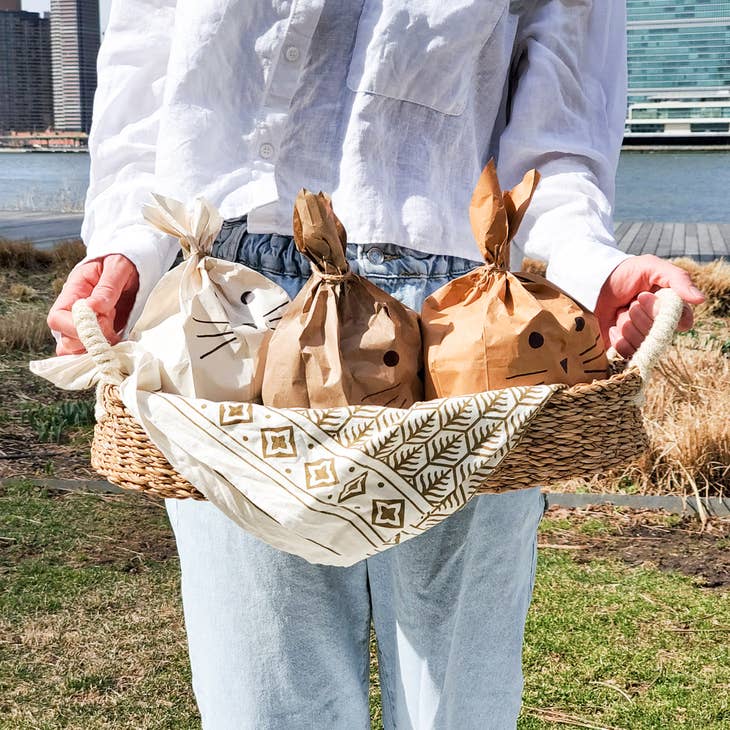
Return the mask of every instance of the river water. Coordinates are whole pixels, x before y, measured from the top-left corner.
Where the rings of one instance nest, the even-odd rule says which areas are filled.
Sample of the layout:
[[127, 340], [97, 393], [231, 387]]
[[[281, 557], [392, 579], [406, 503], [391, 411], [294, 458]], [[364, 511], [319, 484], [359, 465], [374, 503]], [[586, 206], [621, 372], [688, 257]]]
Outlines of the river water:
[[[617, 178], [615, 219], [630, 221], [703, 222], [730, 222], [730, 151], [695, 152], [652, 152], [624, 151], [621, 155]], [[63, 212], [82, 211], [89, 170], [89, 159], [86, 153], [1, 153], [0, 158], [0, 211], [48, 211]]]

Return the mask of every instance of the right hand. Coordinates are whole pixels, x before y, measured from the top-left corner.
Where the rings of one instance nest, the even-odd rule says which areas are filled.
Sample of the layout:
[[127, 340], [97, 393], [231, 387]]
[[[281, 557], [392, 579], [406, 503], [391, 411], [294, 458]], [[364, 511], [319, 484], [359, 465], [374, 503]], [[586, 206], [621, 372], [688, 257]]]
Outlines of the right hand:
[[139, 276], [135, 265], [123, 255], [111, 254], [101, 258], [88, 261], [76, 267], [69, 275], [60, 294], [50, 310], [47, 319], [48, 326], [62, 335], [56, 347], [56, 355], [79, 354], [86, 350], [78, 338], [71, 312], [71, 307], [78, 299], [87, 299], [87, 303], [96, 314], [102, 331], [112, 345], [120, 341], [119, 334], [126, 324], [133, 306], [139, 286]]

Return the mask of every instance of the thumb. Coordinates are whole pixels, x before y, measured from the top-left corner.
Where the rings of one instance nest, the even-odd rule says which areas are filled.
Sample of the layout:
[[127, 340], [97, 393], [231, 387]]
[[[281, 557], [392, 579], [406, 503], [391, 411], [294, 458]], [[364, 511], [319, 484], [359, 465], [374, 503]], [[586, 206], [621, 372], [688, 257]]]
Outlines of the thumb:
[[662, 266], [656, 268], [650, 282], [656, 286], [670, 288], [676, 292], [684, 301], [690, 304], [702, 304], [705, 300], [705, 295], [694, 285], [690, 276], [686, 271], [668, 262], [663, 262]]
[[110, 314], [116, 306], [129, 278], [129, 270], [125, 267], [117, 266], [113, 260], [104, 260], [101, 274], [97, 283], [87, 299], [87, 303], [97, 314], [104, 315]]

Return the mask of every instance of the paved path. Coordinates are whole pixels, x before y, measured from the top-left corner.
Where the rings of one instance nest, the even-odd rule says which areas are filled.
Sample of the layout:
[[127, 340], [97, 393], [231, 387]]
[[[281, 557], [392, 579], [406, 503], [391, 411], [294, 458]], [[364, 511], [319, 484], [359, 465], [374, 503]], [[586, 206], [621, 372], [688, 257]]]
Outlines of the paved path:
[[75, 239], [80, 237], [81, 224], [83, 216], [78, 213], [61, 214], [45, 212], [31, 213], [0, 212], [0, 238], [15, 239], [28, 239], [32, 241], [40, 248], [49, 248], [59, 241], [67, 239]]
[[[664, 257], [688, 256], [700, 261], [708, 261], [717, 258], [730, 258], [730, 223], [664, 223], [642, 222], [618, 222], [616, 226], [616, 235], [620, 249], [635, 254], [649, 253]], [[19, 239], [29, 239], [42, 248], [50, 247], [59, 240], [79, 237], [82, 218], [81, 214], [25, 213], [10, 213], [0, 212], [0, 238]]]

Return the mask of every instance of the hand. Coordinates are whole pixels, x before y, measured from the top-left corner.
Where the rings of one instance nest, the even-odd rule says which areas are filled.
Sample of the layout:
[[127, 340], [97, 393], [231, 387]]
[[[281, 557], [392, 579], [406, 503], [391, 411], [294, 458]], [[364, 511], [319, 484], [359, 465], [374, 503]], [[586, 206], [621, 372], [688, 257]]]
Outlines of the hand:
[[678, 327], [680, 331], [688, 330], [693, 323], [692, 305], [701, 304], [705, 299], [703, 293], [694, 286], [688, 273], [667, 261], [652, 255], [641, 255], [627, 259], [617, 266], [605, 282], [599, 295], [595, 311], [606, 347], [613, 346], [623, 357], [630, 357], [642, 343], [658, 313], [658, 301], [653, 293], [662, 288], [672, 288], [686, 303]]
[[134, 303], [139, 286], [139, 277], [135, 265], [123, 255], [111, 254], [99, 259], [86, 262], [73, 270], [69, 275], [60, 294], [48, 314], [47, 321], [50, 328], [61, 333], [61, 338], [55, 351], [59, 355], [84, 353], [85, 349], [78, 337], [72, 318], [71, 307], [77, 300], [85, 298], [91, 308], [96, 314], [103, 333], [112, 345], [120, 340], [118, 333], [124, 328]]

